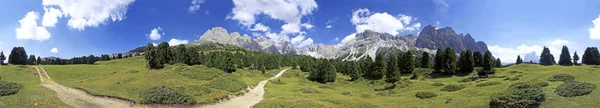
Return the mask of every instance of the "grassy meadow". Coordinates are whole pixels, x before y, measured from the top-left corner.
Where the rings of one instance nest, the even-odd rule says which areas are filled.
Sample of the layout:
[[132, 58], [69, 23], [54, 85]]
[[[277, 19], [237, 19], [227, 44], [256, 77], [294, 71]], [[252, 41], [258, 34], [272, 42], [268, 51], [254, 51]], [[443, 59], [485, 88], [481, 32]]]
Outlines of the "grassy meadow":
[[83, 89], [95, 95], [106, 95], [119, 97], [137, 102], [143, 101], [140, 95], [149, 88], [165, 86], [184, 93], [193, 97], [200, 104], [213, 102], [217, 99], [225, 97], [230, 94], [234, 95], [239, 93], [250, 85], [256, 85], [259, 81], [267, 79], [281, 70], [273, 70], [267, 71], [267, 74], [261, 74], [261, 72], [253, 70], [239, 69], [235, 72], [231, 74], [226, 73], [221, 70], [214, 68], [209, 68], [203, 65], [188, 66], [181, 64], [168, 65], [163, 69], [157, 70], [147, 69], [145, 59], [140, 55], [135, 57], [106, 61], [100, 61], [93, 65], [47, 65], [43, 66], [47, 72], [56, 82], [66, 86]]
[[[376, 91], [371, 90], [375, 88], [383, 88], [390, 85], [381, 80], [374, 81], [368, 80], [360, 80], [351, 82], [347, 81], [349, 77], [339, 74], [335, 83], [322, 84], [310, 81], [305, 78], [308, 74], [297, 69], [290, 70], [281, 77], [268, 83], [266, 87], [266, 93], [263, 101], [255, 106], [260, 108], [264, 107], [268, 108], [281, 107], [347, 107], [354, 108], [377, 107], [400, 107], [404, 108], [425, 107], [460, 107], [465, 108], [469, 107], [481, 108], [485, 108], [489, 107], [490, 96], [494, 93], [504, 91], [512, 84], [516, 82], [546, 82], [550, 85], [542, 88], [546, 98], [540, 107], [556, 107], [560, 108], [577, 107], [600, 107], [600, 90], [595, 90], [587, 95], [567, 98], [559, 96], [554, 93], [554, 89], [563, 82], [548, 82], [549, 77], [558, 74], [569, 74], [575, 77], [576, 81], [593, 83], [600, 86], [600, 66], [544, 66], [532, 64], [523, 64], [502, 68], [497, 68], [497, 72], [493, 78], [486, 78], [475, 81], [460, 83], [461, 80], [470, 78], [472, 75], [460, 76], [443, 77], [431, 79], [427, 74], [433, 70], [427, 69], [418, 69], [414, 70], [420, 75], [418, 79], [406, 81], [411, 76], [404, 76], [405, 81], [398, 82], [398, 87], [392, 90]], [[444, 86], [435, 86], [434, 83], [448, 85], [456, 84], [467, 86], [464, 89], [452, 92], [440, 91]], [[437, 94], [437, 97], [425, 99], [421, 99], [414, 96], [418, 92], [433, 92]], [[476, 85], [488, 82], [499, 82], [501, 84], [477, 87]]]
[[0, 106], [10, 108], [31, 108], [35, 107], [50, 108], [60, 108], [71, 107], [66, 104], [59, 100], [59, 99], [55, 93], [49, 89], [45, 88], [40, 85], [40, 80], [38, 76], [37, 77], [37, 72], [33, 66], [18, 66], [11, 65], [7, 66], [0, 66], [0, 76], [2, 81], [14, 82], [24, 85], [16, 94], [5, 96], [0, 96]]

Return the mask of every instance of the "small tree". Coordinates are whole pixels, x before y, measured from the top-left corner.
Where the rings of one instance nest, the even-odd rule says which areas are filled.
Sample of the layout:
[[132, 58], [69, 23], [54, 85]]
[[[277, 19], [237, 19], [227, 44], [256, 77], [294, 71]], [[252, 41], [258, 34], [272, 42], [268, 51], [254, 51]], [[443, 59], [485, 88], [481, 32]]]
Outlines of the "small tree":
[[572, 63], [570, 53], [569, 51], [567, 47], [568, 46], [564, 46], [563, 45], [562, 50], [559, 60], [558, 64], [564, 66], [571, 66], [573, 65], [573, 61]]
[[349, 75], [351, 77], [351, 81], [354, 81], [359, 79], [361, 75], [361, 70], [360, 70], [361, 68], [359, 64], [360, 63], [355, 62], [351, 62], [353, 70], [352, 68], [352, 70]]
[[[388, 69], [386, 75], [386, 80], [385, 80], [386, 82], [394, 84], [396, 82], [400, 79], [400, 75], [398, 61], [395, 56], [390, 56], [389, 60], [388, 64], [389, 63]], [[407, 61], [402, 61], [405, 62]], [[405, 68], [404, 66], [403, 68]]]
[[499, 67], [497, 68], [502, 67], [502, 64], [500, 58], [497, 58], [495, 62], [495, 67]]
[[595, 47], [587, 47], [583, 55], [582, 56], [582, 62], [583, 64], [592, 65], [600, 65], [600, 54], [597, 48]]
[[575, 53], [574, 51], [573, 60], [574, 65], [579, 65], [578, 62], [579, 58], [580, 59], [576, 51]]
[[483, 58], [483, 70], [487, 71], [491, 71], [493, 68], [494, 60], [492, 59], [492, 55], [490, 51], [486, 51]]
[[372, 66], [373, 68], [372, 72], [368, 73], [365, 73], [368, 75], [364, 75], [368, 78], [373, 80], [377, 80], [382, 79], [384, 75], [387, 71], [387, 64], [385, 60], [384, 59], [384, 55], [380, 53], [378, 54], [377, 55], [375, 61]]
[[13, 47], [9, 56], [8, 63], [16, 65], [24, 65], [28, 64], [27, 61], [28, 61], [27, 57], [28, 57], [26, 52], [24, 48], [22, 47]]
[[442, 61], [442, 67], [444, 68], [444, 72], [448, 74], [454, 74], [456, 70], [456, 65], [457, 57], [455, 52], [453, 48], [447, 47], [445, 51], [444, 52], [444, 56]]
[[428, 68], [430, 67], [430, 63], [429, 59], [430, 61], [430, 56], [428, 52], [423, 52], [422, 55], [421, 59], [421, 63], [419, 64], [421, 64], [421, 68]]
[[224, 65], [221, 70], [222, 70], [228, 73], [231, 73], [236, 71], [233, 59], [230, 57], [229, 56], [226, 60], [225, 64]]
[[0, 65], [4, 65], [4, 61], [6, 60], [5, 54], [4, 56], [3, 52], [4, 51], [0, 52]]
[[473, 53], [474, 65], [476, 67], [482, 67], [483, 65], [483, 57], [481, 52], [476, 51], [476, 52]]
[[400, 63], [398, 63], [400, 67], [399, 70], [400, 68], [400, 73], [404, 74], [408, 74], [412, 73], [415, 68], [414, 58], [411, 52], [409, 51], [406, 52], [400, 56], [398, 57], [401, 58], [398, 62]]
[[117, 54], [117, 59], [122, 59], [123, 57], [124, 56], [120, 53]]
[[516, 61], [516, 64], [520, 64], [524, 62], [523, 61], [520, 56], [519, 54]]
[[459, 69], [461, 72], [470, 73], [474, 70], [474, 62], [472, 54], [473, 53], [469, 50], [465, 51], [462, 51], [460, 56], [459, 59], [458, 65]]
[[41, 65], [42, 63], [42, 61], [40, 57], [38, 55], [36, 62], [37, 65]]
[[554, 65], [556, 63], [554, 59], [554, 57], [550, 52], [550, 50], [546, 47], [545, 46], [541, 54], [540, 59], [540, 64], [543, 65], [547, 66], [552, 65]]
[[35, 65], [36, 63], [36, 59], [35, 55], [30, 55], [28, 61], [28, 65]]
[[144, 51], [145, 51], [144, 53], [144, 57], [147, 61], [147, 64], [148, 68], [153, 69], [157, 69], [162, 68], [163, 64], [160, 64], [157, 59], [157, 52], [152, 43], [148, 43]]
[[434, 70], [437, 72], [441, 72], [442, 68], [443, 70], [443, 66], [442, 63], [443, 65], [444, 54], [443, 50], [439, 49], [437, 49], [436, 54], [434, 60]]

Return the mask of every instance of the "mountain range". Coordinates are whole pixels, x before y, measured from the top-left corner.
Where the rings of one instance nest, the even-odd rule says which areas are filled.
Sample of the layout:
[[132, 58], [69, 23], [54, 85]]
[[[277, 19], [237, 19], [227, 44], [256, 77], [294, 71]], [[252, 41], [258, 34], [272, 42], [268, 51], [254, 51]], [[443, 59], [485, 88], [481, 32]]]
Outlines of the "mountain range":
[[482, 41], [478, 41], [476, 42], [470, 34], [457, 34], [451, 27], [447, 27], [438, 29], [430, 25], [428, 25], [416, 36], [412, 34], [404, 35], [403, 36], [397, 35], [396, 36], [386, 33], [381, 33], [369, 30], [355, 34], [355, 38], [340, 46], [319, 44], [313, 44], [303, 48], [297, 48], [287, 41], [280, 41], [279, 43], [275, 43], [265, 37], [261, 36], [254, 38], [251, 37], [246, 34], [242, 35], [237, 32], [230, 33], [225, 29], [221, 27], [215, 27], [206, 31], [200, 38], [193, 43], [197, 45], [214, 43], [234, 45], [251, 50], [257, 51], [261, 51], [278, 54], [307, 55], [317, 58], [337, 59], [348, 60], [358, 60], [368, 56], [374, 58], [377, 53], [391, 54], [397, 52], [411, 51], [424, 52], [428, 52], [434, 54], [437, 49], [444, 49], [448, 47], [455, 49], [456, 53], [466, 50], [478, 51], [483, 52], [488, 50], [486, 43]]

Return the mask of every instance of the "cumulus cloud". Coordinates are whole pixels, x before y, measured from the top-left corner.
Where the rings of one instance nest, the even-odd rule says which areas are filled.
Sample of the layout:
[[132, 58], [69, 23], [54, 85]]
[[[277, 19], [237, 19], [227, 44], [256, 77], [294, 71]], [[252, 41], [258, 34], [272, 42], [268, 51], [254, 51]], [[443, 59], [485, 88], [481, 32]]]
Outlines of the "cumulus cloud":
[[312, 45], [314, 43], [312, 39], [313, 38], [309, 38], [301, 42], [296, 46], [301, 48], [302, 47], [304, 47], [310, 45]]
[[44, 10], [45, 12], [42, 19], [42, 25], [48, 27], [54, 27], [57, 22], [58, 22], [58, 18], [59, 18], [63, 17], [63, 13], [58, 9], [52, 8], [53, 7], [48, 8], [44, 7]]
[[[307, 29], [307, 30], [313, 28], [313, 25], [309, 23], [302, 23], [301, 21], [303, 16], [310, 15], [317, 7], [317, 3], [313, 0], [233, 0], [234, 6], [232, 13], [228, 15], [226, 19], [236, 20], [240, 24], [246, 27], [251, 31], [259, 31], [263, 33], [252, 33], [255, 34], [264, 35], [276, 43], [279, 43], [279, 41], [291, 41], [289, 37], [292, 35], [305, 34], [302, 28]], [[263, 29], [259, 29], [260, 26], [265, 26], [260, 23], [256, 24], [256, 15], [264, 15], [271, 19], [283, 21], [285, 23], [281, 27], [281, 31], [278, 33], [268, 30]], [[309, 40], [300, 40], [303, 42]]]
[[301, 42], [305, 39], [305, 36], [301, 35], [299, 35], [291, 39], [291, 43], [293, 44], [297, 44]]
[[152, 29], [150, 33], [148, 34], [147, 35], [149, 39], [154, 40], [160, 40], [163, 34], [164, 35], [166, 34], [163, 32], [161, 27], [157, 27], [157, 28]]
[[566, 40], [557, 39], [553, 41], [552, 40], [550, 44], [553, 46], [560, 46], [565, 45], [569, 43], [569, 42], [570, 41]]
[[261, 23], [257, 23], [259, 24], [255, 24], [253, 28], [250, 29], [250, 31], [264, 31], [262, 32], [266, 31], [269, 31], [270, 29], [270, 27], [266, 26]]
[[336, 46], [339, 47], [341, 47], [350, 41], [355, 39], [355, 37], [356, 33], [353, 33], [349, 35], [344, 37]]
[[[498, 45], [490, 46], [488, 46], [489, 51], [495, 56], [493, 57], [499, 58], [503, 61], [507, 63], [511, 63], [515, 62], [518, 55], [522, 56], [523, 57], [527, 54], [532, 52], [536, 52], [536, 56], [540, 56], [544, 46], [548, 48], [553, 56], [554, 56], [556, 61], [558, 61], [561, 53], [562, 46], [565, 45], [571, 45], [569, 41], [567, 40], [556, 39], [551, 41], [542, 42], [542, 45], [527, 45], [523, 44], [515, 48], [510, 48], [502, 47]], [[577, 49], [570, 49], [570, 54], [574, 53]], [[574, 48], [576, 47], [571, 47]]]
[[205, 0], [192, 0], [191, 4], [193, 4], [188, 8], [188, 12], [193, 13], [194, 13], [200, 8], [200, 4], [204, 3]]
[[600, 40], [600, 14], [599, 17], [592, 21], [593, 25], [593, 27], [589, 29], [590, 35], [590, 39], [595, 40]]
[[332, 25], [327, 25], [326, 28], [332, 28]]
[[46, 7], [57, 7], [62, 13], [66, 17], [71, 17], [68, 21], [67, 25], [74, 29], [83, 30], [87, 27], [96, 27], [101, 24], [104, 24], [110, 21], [120, 21], [124, 19], [127, 12], [128, 5], [134, 2], [134, 0], [43, 0], [42, 5]]
[[48, 32], [46, 28], [42, 26], [38, 26], [37, 21], [39, 18], [38, 13], [34, 11], [30, 11], [32, 12], [28, 12], [20, 21], [19, 19], [20, 27], [15, 29], [16, 33], [16, 37], [17, 39], [34, 40], [43, 41], [49, 39], [51, 36], [50, 32]]
[[55, 53], [55, 54], [59, 52], [57, 48], [53, 47], [50, 51], [51, 53]]
[[413, 22], [417, 19], [416, 18], [409, 16], [401, 14], [396, 16], [393, 16], [385, 12], [381, 13], [374, 13], [367, 9], [362, 8], [364, 9], [359, 9], [353, 12], [353, 14], [351, 20], [352, 24], [356, 26], [356, 31], [358, 32], [362, 32], [366, 30], [370, 30], [378, 32], [388, 33], [394, 35], [396, 35], [403, 31], [418, 31], [422, 24]]
[[189, 43], [188, 40], [181, 40], [173, 38], [168, 42], [170, 46], [174, 46], [182, 44], [188, 44]]

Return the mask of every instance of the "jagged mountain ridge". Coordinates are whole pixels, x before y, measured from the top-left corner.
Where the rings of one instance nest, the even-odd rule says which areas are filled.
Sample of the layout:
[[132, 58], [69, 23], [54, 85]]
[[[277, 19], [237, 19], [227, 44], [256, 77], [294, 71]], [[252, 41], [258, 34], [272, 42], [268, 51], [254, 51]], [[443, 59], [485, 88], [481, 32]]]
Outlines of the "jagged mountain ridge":
[[483, 52], [488, 50], [487, 45], [481, 41], [476, 42], [470, 34], [457, 34], [449, 27], [438, 29], [428, 24], [420, 33], [418, 37], [411, 34], [402, 36], [398, 35], [396, 36], [386, 33], [381, 33], [369, 30], [367, 30], [361, 33], [356, 33], [355, 38], [341, 46], [318, 44], [314, 44], [302, 49], [293, 46], [290, 42], [282, 41], [277, 44], [265, 37], [260, 36], [256, 38], [252, 38], [245, 34], [242, 37], [238, 32], [228, 33], [223, 27], [216, 27], [206, 31], [194, 44], [206, 44], [215, 43], [235, 45], [244, 48], [257, 51], [261, 51], [278, 54], [307, 55], [318, 58], [350, 60], [357, 60], [365, 58], [369, 56], [374, 59], [377, 53], [386, 53], [384, 54], [408, 51], [427, 52], [434, 54], [437, 49], [443, 49], [447, 47], [451, 47], [455, 49], [458, 54], [461, 51], [469, 49], [473, 51], [479, 51]]

